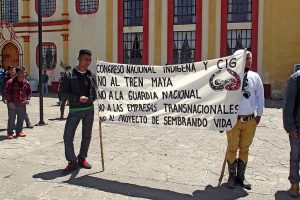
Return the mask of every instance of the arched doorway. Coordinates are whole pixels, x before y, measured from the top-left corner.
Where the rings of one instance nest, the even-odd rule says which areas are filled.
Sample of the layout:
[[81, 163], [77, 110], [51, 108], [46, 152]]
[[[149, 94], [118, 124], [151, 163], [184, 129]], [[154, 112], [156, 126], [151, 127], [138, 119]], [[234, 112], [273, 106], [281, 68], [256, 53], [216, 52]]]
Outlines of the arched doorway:
[[2, 65], [5, 69], [9, 66], [11, 65], [15, 67], [18, 67], [20, 63], [19, 62], [19, 51], [17, 46], [12, 43], [9, 43], [5, 45], [2, 50]]

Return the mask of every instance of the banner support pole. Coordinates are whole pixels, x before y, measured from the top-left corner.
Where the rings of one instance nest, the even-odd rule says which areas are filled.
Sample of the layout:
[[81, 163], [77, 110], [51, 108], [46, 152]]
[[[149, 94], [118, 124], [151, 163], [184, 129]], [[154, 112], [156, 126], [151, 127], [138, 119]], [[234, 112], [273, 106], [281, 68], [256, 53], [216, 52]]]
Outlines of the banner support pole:
[[100, 147], [101, 158], [102, 168], [102, 172], [106, 171], [105, 170], [104, 159], [103, 142], [103, 138], [102, 129], [102, 124], [99, 120], [99, 131]]
[[224, 160], [223, 163], [223, 164], [220, 176], [219, 179], [218, 186], [219, 188], [221, 184], [224, 176], [226, 164], [228, 151], [228, 145], [227, 147]]

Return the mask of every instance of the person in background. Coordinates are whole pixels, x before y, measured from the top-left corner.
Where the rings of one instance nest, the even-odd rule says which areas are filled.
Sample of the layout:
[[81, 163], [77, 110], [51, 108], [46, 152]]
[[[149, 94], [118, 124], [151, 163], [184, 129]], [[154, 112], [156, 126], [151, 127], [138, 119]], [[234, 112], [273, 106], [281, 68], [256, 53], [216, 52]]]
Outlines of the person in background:
[[[32, 128], [30, 129], [34, 128], [34, 127], [30, 121], [29, 116], [27, 112], [27, 104], [26, 106], [26, 113], [25, 120], [26, 128]], [[28, 78], [28, 74], [29, 73], [25, 72], [25, 78], [28, 82], [29, 76]]]
[[[93, 103], [97, 97], [96, 91], [97, 87], [95, 77], [89, 69], [91, 62], [92, 58], [92, 54], [90, 50], [84, 49], [80, 50], [78, 59], [79, 63], [77, 67], [73, 68], [72, 73], [66, 73], [64, 80], [61, 87], [62, 97], [68, 99], [70, 108], [65, 127], [64, 135], [65, 155], [68, 162], [67, 166], [62, 172], [63, 175], [68, 174], [80, 167], [88, 169], [92, 167], [86, 160], [91, 139], [94, 119], [94, 107]], [[74, 145], [73, 143], [76, 130], [80, 121], [82, 121], [82, 138], [80, 151], [77, 158], [74, 151]]]
[[68, 65], [67, 67], [66, 65], [65, 72], [61, 72], [59, 82], [59, 91], [58, 95], [59, 95], [60, 106], [60, 110], [61, 116], [60, 114], [60, 119], [64, 119], [64, 113], [67, 100], [67, 99], [62, 96], [61, 91], [61, 87], [65, 77], [69, 77], [71, 72], [70, 73], [71, 68], [72, 67]]
[[59, 101], [56, 103], [60, 106], [62, 102], [62, 101], [60, 89], [61, 85], [63, 81], [64, 76], [64, 72], [60, 72], [60, 75], [58, 89], [58, 97]]
[[[246, 55], [246, 59], [244, 75], [241, 98], [239, 106], [238, 115], [238, 119], [236, 125], [229, 131], [227, 131], [228, 148], [227, 157], [226, 155], [228, 166], [229, 175], [228, 182], [228, 188], [234, 188], [237, 184], [242, 187], [246, 189], [251, 189], [251, 184], [246, 181], [245, 177], [245, 173], [248, 160], [249, 150], [254, 138], [257, 125], [260, 123], [261, 117], [263, 113], [264, 105], [264, 90], [262, 82], [260, 76], [255, 72], [251, 71], [252, 61], [252, 52], [247, 51]], [[244, 50], [239, 50], [234, 53], [235, 54], [243, 53]], [[237, 157], [237, 152], [240, 154]]]
[[5, 71], [2, 66], [1, 64], [0, 67], [0, 92], [2, 93], [4, 86]]
[[43, 92], [46, 94], [48, 94], [48, 87], [49, 75], [48, 77], [47, 72], [45, 69], [43, 72], [42, 78], [43, 88]]
[[15, 67], [11, 66], [8, 66], [7, 69], [6, 73], [4, 75], [2, 87], [1, 89], [2, 93], [2, 99], [4, 103], [6, 103], [3, 99], [5, 86], [8, 80], [12, 78], [16, 75], [16, 71]]
[[300, 177], [299, 174], [300, 152], [300, 71], [297, 71], [288, 78], [287, 85], [285, 91], [283, 102], [283, 124], [285, 130], [288, 134], [290, 146], [290, 163], [289, 176], [288, 178], [290, 182], [291, 186], [288, 192], [290, 196], [295, 197], [300, 197], [299, 188]]
[[[7, 138], [9, 139], [13, 139], [13, 133], [14, 127], [16, 127], [16, 136], [19, 137], [24, 137], [27, 135], [21, 131], [23, 131], [23, 123], [26, 116], [26, 104], [28, 104], [30, 100], [32, 92], [31, 87], [29, 83], [25, 78], [25, 73], [26, 71], [24, 67], [19, 67], [17, 68], [16, 69], [16, 76], [8, 80], [5, 86], [3, 99], [6, 104], [7, 102], [8, 110], [8, 117]], [[15, 125], [16, 116], [17, 118], [17, 122]]]

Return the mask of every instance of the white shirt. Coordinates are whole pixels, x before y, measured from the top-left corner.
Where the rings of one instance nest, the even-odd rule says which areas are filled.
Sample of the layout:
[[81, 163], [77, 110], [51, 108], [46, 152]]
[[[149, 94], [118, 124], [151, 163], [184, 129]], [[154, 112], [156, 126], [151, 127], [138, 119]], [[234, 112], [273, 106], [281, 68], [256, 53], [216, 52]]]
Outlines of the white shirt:
[[[238, 114], [241, 115], [249, 115], [254, 114], [257, 116], [262, 116], [263, 112], [264, 104], [264, 90], [262, 82], [260, 77], [257, 73], [252, 71], [248, 71], [246, 79], [248, 79], [246, 86], [242, 92]], [[246, 93], [250, 96], [249, 97], [248, 99], [242, 94]]]

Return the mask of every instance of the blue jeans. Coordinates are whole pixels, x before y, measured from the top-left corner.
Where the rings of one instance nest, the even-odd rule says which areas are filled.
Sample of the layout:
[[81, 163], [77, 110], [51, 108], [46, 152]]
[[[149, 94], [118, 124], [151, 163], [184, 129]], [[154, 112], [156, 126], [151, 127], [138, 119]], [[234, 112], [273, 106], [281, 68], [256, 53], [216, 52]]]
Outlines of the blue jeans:
[[76, 161], [77, 159], [74, 150], [74, 145], [73, 143], [76, 130], [80, 121], [82, 120], [82, 138], [80, 152], [78, 156], [78, 158], [80, 158], [85, 159], [87, 156], [90, 143], [91, 139], [93, 125], [94, 117], [94, 109], [90, 110], [87, 110], [75, 112], [70, 112], [67, 118], [64, 134], [65, 155], [67, 160], [70, 161]]
[[[16, 133], [22, 132], [23, 128], [23, 123], [26, 116], [27, 116], [26, 111], [26, 106], [17, 106], [15, 107], [17, 108], [13, 109], [8, 108], [8, 124], [7, 133], [13, 133], [14, 127], [16, 127]], [[16, 116], [17, 118], [17, 124], [15, 124]]]
[[48, 83], [43, 83], [43, 93], [48, 94]]

